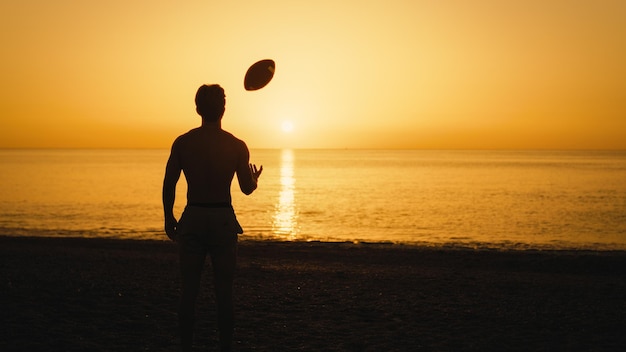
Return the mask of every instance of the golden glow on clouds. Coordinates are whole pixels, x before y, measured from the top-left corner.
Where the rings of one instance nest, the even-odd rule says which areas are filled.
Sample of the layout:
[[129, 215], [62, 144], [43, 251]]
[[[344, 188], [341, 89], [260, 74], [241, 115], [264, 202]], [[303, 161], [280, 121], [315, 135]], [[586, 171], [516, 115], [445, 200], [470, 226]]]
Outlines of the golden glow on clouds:
[[[617, 0], [587, 1], [510, 1], [488, 0], [466, 1], [319, 1], [309, 4], [291, 1], [234, 1], [220, 2], [120, 1], [97, 2], [36, 0], [7, 2], [0, 11], [0, 29], [4, 53], [0, 58], [3, 82], [0, 88], [0, 147], [168, 147], [175, 136], [199, 124], [192, 98], [201, 83], [220, 83], [227, 91], [227, 110], [222, 126], [248, 142], [249, 147], [384, 148], [626, 148], [626, 20], [626, 2]], [[276, 60], [274, 81], [260, 91], [246, 92], [241, 83], [248, 65], [264, 57]], [[295, 128], [287, 134], [282, 123], [289, 119]]]

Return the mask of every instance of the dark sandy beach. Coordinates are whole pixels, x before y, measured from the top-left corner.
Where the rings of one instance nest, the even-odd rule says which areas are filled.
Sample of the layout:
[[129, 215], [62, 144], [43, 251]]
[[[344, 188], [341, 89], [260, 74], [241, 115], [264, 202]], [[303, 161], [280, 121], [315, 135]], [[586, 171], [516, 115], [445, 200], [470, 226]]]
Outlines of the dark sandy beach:
[[[560, 251], [501, 251], [427, 248], [385, 244], [242, 242], [239, 248], [239, 263], [236, 281], [236, 350], [245, 351], [623, 351], [626, 347], [626, 252]], [[176, 247], [170, 242], [113, 240], [0, 237], [1, 312], [0, 351], [177, 351], [176, 310], [179, 292]], [[217, 350], [211, 277], [206, 275], [198, 309], [197, 350]]]

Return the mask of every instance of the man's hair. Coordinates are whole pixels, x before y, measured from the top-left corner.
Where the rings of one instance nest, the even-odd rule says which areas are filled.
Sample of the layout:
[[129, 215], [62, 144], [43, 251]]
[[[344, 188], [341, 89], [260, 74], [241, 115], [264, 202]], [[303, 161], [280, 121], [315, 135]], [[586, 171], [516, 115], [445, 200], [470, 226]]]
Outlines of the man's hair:
[[216, 84], [211, 85], [202, 85], [198, 90], [195, 97], [196, 110], [198, 113], [204, 120], [213, 122], [218, 121], [222, 118], [225, 110], [225, 98], [224, 89], [220, 86]]

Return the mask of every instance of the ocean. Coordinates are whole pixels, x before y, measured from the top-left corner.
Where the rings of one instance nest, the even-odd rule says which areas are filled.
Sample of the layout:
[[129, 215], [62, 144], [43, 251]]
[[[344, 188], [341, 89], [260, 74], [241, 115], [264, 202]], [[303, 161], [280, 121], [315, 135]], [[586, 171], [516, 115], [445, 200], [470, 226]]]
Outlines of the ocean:
[[[250, 161], [265, 167], [256, 192], [249, 196], [243, 195], [233, 180], [233, 205], [245, 232], [240, 238], [260, 240], [396, 243], [434, 246], [505, 249], [563, 249], [626, 250], [626, 151], [441, 151], [419, 150], [273, 150], [252, 149]], [[0, 150], [0, 234], [15, 236], [101, 237], [127, 239], [164, 239], [161, 197], [162, 179], [169, 150], [43, 150]], [[179, 216], [185, 205], [186, 185], [182, 176], [177, 191], [175, 214]]]

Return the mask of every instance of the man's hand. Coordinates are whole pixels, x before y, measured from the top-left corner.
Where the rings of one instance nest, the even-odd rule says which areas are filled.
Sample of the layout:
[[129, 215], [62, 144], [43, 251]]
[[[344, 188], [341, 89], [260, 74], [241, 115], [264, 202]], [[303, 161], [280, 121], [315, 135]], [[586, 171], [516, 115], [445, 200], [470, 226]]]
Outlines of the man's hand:
[[263, 170], [263, 167], [262, 164], [258, 170], [257, 167], [255, 164], [249, 164], [250, 171], [253, 178], [255, 182], [257, 182]]
[[167, 235], [172, 241], [177, 242], [178, 240], [177, 227], [177, 223], [176, 219], [172, 216], [173, 217], [167, 217], [165, 220], [165, 231]]

